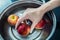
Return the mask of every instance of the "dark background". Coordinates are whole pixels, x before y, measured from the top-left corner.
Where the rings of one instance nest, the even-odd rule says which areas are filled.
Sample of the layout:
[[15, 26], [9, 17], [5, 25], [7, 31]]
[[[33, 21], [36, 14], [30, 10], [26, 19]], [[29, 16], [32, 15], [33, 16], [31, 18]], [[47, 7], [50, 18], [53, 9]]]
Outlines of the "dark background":
[[[53, 10], [55, 14], [57, 19], [57, 23], [56, 30], [54, 34], [50, 40], [60, 40], [60, 7], [58, 7], [54, 9]], [[47, 2], [48, 0], [45, 1]]]

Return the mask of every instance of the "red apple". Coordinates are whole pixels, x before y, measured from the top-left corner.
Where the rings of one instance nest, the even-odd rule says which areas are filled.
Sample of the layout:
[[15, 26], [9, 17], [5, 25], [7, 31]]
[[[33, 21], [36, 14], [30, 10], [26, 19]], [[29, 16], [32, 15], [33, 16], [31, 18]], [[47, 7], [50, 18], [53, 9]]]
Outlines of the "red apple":
[[43, 29], [45, 24], [46, 24], [46, 22], [43, 18], [36, 26], [35, 29]]
[[17, 29], [18, 33], [23, 36], [27, 36], [29, 34], [30, 30], [30, 26], [27, 25], [23, 23], [19, 25]]

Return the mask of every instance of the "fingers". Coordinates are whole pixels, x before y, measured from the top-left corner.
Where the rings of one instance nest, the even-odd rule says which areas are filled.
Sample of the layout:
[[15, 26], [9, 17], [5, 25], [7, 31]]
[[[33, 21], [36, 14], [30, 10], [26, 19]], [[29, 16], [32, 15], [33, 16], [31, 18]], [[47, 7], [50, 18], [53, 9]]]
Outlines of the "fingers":
[[[33, 21], [32, 17], [29, 15], [34, 8], [27, 8], [23, 14], [22, 17], [19, 18], [15, 26], [15, 30], [18, 26], [18, 25], [26, 19], [31, 19], [29, 20]], [[28, 15], [28, 13], [29, 13], [29, 14]]]
[[26, 19], [28, 19], [28, 15], [26, 15], [24, 16], [19, 18], [15, 26], [15, 29], [17, 29], [18, 25]]
[[19, 24], [20, 23], [25, 19], [21, 17], [22, 18], [19, 18], [15, 26], [15, 28], [16, 30]]
[[15, 26], [15, 30], [19, 24], [20, 23], [24, 20], [28, 18], [25, 18], [28, 16], [26, 16], [29, 9], [26, 9], [22, 16], [22, 17], [19, 18]]
[[35, 27], [38, 23], [40, 21], [35, 20], [37, 21], [34, 21], [31, 27], [30, 33], [32, 33]]

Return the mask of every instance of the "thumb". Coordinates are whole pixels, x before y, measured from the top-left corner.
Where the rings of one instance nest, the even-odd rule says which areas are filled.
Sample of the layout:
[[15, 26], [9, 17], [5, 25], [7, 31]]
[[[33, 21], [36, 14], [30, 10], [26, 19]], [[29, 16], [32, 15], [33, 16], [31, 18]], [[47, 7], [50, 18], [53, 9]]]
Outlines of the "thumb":
[[22, 18], [19, 18], [15, 26], [15, 29], [17, 29], [18, 25], [25, 19], [21, 17]]
[[24, 17], [20, 17], [17, 21], [16, 26], [15, 24], [15, 29], [17, 29], [18, 25], [26, 19], [28, 19], [28, 17], [26, 16], [22, 16]]

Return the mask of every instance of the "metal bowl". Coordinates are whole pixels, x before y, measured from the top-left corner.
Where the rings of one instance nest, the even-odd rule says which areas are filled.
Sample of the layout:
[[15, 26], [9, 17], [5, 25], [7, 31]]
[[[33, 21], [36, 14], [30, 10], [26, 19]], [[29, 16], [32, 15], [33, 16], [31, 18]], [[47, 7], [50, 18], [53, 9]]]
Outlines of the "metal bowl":
[[20, 17], [21, 16], [22, 16], [24, 11], [25, 11], [26, 8], [36, 8], [42, 5], [42, 2], [38, 1], [17, 1], [13, 3], [5, 9], [2, 13], [0, 17], [0, 32], [2, 36], [4, 39], [5, 40], [49, 40], [53, 34], [55, 30], [56, 26], [56, 18], [55, 14], [51, 11], [47, 12], [44, 16], [43, 18], [47, 17], [45, 18], [49, 20], [50, 20], [51, 24], [51, 26], [47, 25], [46, 26], [44, 29], [40, 30], [33, 30], [35, 31], [31, 34], [30, 34], [26, 37], [21, 37], [21, 35], [19, 35], [17, 31], [16, 31], [14, 27], [10, 26], [7, 21], [7, 17], [11, 14], [15, 14]]

